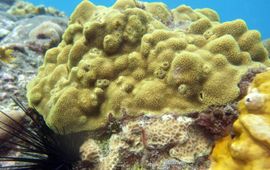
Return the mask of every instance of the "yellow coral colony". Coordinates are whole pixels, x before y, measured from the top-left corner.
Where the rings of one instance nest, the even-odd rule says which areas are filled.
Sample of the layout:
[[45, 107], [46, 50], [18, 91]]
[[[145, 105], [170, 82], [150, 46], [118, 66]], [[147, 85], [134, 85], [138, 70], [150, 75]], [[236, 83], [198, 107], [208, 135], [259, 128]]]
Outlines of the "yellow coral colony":
[[241, 101], [239, 105], [240, 115], [238, 119], [234, 124], [235, 138], [227, 137], [217, 142], [212, 154], [212, 159], [211, 170], [269, 170], [270, 168], [270, 71], [265, 72], [257, 75], [250, 88], [247, 96]]
[[160, 114], [166, 112], [171, 112], [181, 114], [194, 111], [200, 111], [214, 104], [223, 104], [236, 99], [239, 94], [239, 89], [237, 85], [242, 75], [246, 73], [248, 68], [257, 67], [264, 67], [269, 64], [267, 51], [260, 40], [260, 34], [256, 31], [250, 31], [242, 19], [224, 23], [219, 23], [219, 16], [212, 9], [205, 9], [193, 10], [186, 6], [181, 6], [171, 11], [167, 9], [166, 5], [161, 3], [143, 3], [132, 0], [119, 0], [110, 8], [95, 5], [85, 0], [76, 9], [70, 19], [69, 25], [63, 36], [63, 40], [58, 47], [49, 50], [46, 54], [44, 64], [40, 67], [38, 75], [28, 86], [28, 99], [31, 106], [36, 108], [44, 117], [49, 126], [61, 132], [64, 128], [66, 133], [97, 129], [105, 125], [110, 114], [119, 119], [123, 114], [136, 115], [145, 113], [152, 114]]

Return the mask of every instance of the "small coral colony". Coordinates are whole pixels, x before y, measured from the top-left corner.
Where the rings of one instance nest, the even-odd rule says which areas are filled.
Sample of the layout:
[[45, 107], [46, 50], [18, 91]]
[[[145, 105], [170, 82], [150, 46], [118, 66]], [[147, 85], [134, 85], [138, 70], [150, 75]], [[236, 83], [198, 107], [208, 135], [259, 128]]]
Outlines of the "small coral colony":
[[[171, 169], [252, 170], [270, 170], [270, 72], [267, 68], [270, 64], [268, 48], [261, 40], [260, 33], [249, 29], [243, 20], [237, 20], [221, 23], [218, 14], [212, 9], [193, 9], [184, 5], [169, 11], [165, 4], [156, 2], [150, 3], [131, 0], [117, 0], [112, 7], [97, 6], [88, 1], [84, 0], [77, 7], [71, 16], [58, 46], [48, 49], [44, 57], [44, 61], [35, 77], [27, 85], [28, 110], [20, 102], [16, 101], [24, 109], [28, 121], [21, 123], [6, 114], [11, 123], [3, 128], [12, 136], [3, 147], [9, 146], [18, 152], [16, 156], [0, 156], [0, 162], [15, 162], [8, 168], [35, 168], [46, 169], [46, 164], [53, 164], [52, 169], [98, 169], [103, 170], [126, 169], [138, 170], [145, 169]], [[1, 60], [8, 62], [15, 60], [9, 49], [0, 48]], [[26, 127], [21, 134], [18, 126]], [[68, 145], [65, 140], [71, 141]]]

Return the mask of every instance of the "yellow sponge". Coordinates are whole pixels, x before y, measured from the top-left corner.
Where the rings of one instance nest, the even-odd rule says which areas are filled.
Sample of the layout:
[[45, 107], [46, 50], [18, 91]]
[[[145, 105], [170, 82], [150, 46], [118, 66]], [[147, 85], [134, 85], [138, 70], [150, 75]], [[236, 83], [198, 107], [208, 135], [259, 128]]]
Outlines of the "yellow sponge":
[[217, 142], [212, 154], [212, 159], [211, 170], [222, 170], [226, 169], [231, 170], [256, 170], [266, 170], [270, 169], [270, 101], [270, 71], [267, 71], [256, 76], [252, 84], [246, 97], [240, 102], [239, 107], [240, 115], [237, 121], [234, 123], [233, 128], [236, 137], [226, 137]]

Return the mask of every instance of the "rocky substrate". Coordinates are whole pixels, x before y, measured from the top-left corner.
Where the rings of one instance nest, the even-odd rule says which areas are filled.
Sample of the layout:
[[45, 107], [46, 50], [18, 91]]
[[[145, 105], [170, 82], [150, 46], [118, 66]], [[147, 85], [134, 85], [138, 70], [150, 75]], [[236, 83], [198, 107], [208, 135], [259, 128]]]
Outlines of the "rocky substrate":
[[37, 7], [23, 1], [8, 0], [0, 1], [0, 49], [7, 49], [12, 50], [12, 55], [15, 59], [13, 62], [9, 63], [0, 62], [0, 110], [7, 111], [18, 109], [11, 100], [11, 96], [18, 98], [21, 102], [26, 102], [26, 85], [33, 77], [37, 72], [38, 67], [42, 64], [44, 54], [46, 50], [57, 45], [60, 41], [67, 24], [68, 18], [60, 12], [56, 10], [51, 10], [54, 8]]
[[[1, 0], [0, 3], [0, 77], [0, 110], [4, 112], [20, 123], [26, 128], [28, 128], [29, 120], [27, 121], [21, 109], [13, 102], [11, 97], [16, 98], [26, 106], [27, 102], [26, 95], [26, 85], [37, 73], [38, 67], [42, 64], [44, 55], [47, 49], [54, 47], [61, 41], [61, 37], [67, 25], [68, 19], [63, 13], [52, 8], [48, 8], [41, 6], [37, 7], [29, 3], [23, 1], [9, 0]], [[14, 123], [2, 113], [0, 113], [0, 143], [11, 142], [9, 141], [18, 142], [15, 137], [7, 140], [10, 136], [5, 130], [11, 130], [4, 122], [14, 127]], [[14, 150], [8, 151], [10, 150], [2, 146], [0, 151], [0, 155], [13, 156], [17, 157], [19, 153]], [[15, 162], [1, 162], [0, 166], [6, 166], [15, 165]], [[10, 62], [5, 62], [1, 60], [6, 57], [11, 57], [14, 59]], [[4, 56], [6, 50], [13, 52], [8, 56]]]

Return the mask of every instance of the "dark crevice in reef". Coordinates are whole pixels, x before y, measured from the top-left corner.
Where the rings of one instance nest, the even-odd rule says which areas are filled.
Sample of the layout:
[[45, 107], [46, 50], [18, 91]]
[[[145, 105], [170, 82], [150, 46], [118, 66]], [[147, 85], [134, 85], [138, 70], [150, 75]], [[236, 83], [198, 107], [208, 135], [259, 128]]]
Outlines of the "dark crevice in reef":
[[243, 97], [247, 95], [249, 85], [253, 80], [257, 73], [258, 74], [266, 71], [266, 68], [259, 67], [261, 68], [253, 68], [248, 70], [247, 73], [243, 76], [242, 77], [240, 83], [238, 85], [239, 89], [240, 87], [240, 92], [239, 96], [236, 100], [238, 101], [242, 99]]
[[236, 105], [237, 105], [236, 102], [228, 104], [217, 106], [211, 106], [207, 109], [201, 112], [194, 112], [189, 114], [190, 117], [195, 118], [195, 120], [194, 125], [199, 127], [205, 134], [211, 138], [215, 139], [228, 135], [232, 127], [233, 122], [235, 121], [238, 116], [239, 113], [238, 113]]

